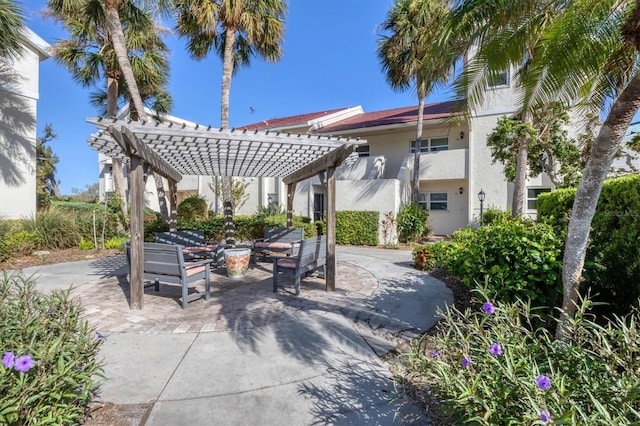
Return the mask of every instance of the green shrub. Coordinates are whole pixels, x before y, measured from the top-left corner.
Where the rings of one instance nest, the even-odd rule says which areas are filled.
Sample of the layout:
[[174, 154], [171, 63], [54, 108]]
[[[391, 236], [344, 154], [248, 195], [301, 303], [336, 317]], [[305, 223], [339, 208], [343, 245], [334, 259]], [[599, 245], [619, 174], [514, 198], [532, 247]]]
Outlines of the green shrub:
[[79, 248], [82, 250], [91, 250], [95, 248], [94, 242], [89, 240], [83, 240], [85, 239], [81, 240], [79, 244]]
[[43, 249], [61, 249], [77, 247], [81, 239], [81, 237], [73, 217], [63, 210], [52, 207], [52, 208], [38, 212], [35, 216], [24, 220], [22, 225], [24, 230], [37, 236], [38, 244], [38, 248]]
[[[606, 425], [637, 424], [640, 420], [640, 359], [637, 355], [640, 339], [637, 312], [625, 318], [616, 317], [614, 321], [602, 327], [587, 319], [586, 311], [590, 302], [584, 302], [579, 306], [576, 319], [571, 323], [567, 341], [555, 341], [546, 329], [534, 327], [536, 316], [527, 302], [517, 301], [511, 304], [497, 303], [462, 312], [448, 307], [430, 343], [420, 342], [413, 347], [410, 359], [410, 373], [425, 377], [432, 384], [431, 388], [443, 402], [452, 424], [468, 423], [482, 425], [511, 424], [546, 424], [551, 419], [558, 424]], [[485, 300], [486, 294], [480, 295]]]
[[[96, 379], [102, 376], [102, 366], [96, 359], [102, 340], [81, 317], [82, 309], [78, 303], [70, 300], [68, 292], [41, 293], [35, 290], [33, 278], [17, 274], [9, 275], [5, 272], [0, 278], [0, 337], [0, 353], [3, 357], [3, 364], [0, 368], [0, 424], [30, 425], [49, 424], [63, 425], [80, 424], [84, 418], [88, 404], [92, 401], [97, 383]], [[9, 353], [17, 358], [12, 364]], [[35, 364], [28, 368], [31, 359]]]
[[550, 226], [525, 220], [509, 219], [497, 219], [493, 224], [481, 227], [474, 231], [468, 228], [456, 231], [453, 235], [452, 242], [440, 242], [435, 245], [445, 245], [436, 258], [441, 266], [458, 277], [471, 288], [475, 287], [480, 283], [486, 283], [491, 297], [499, 301], [511, 302], [519, 298], [530, 298], [536, 306], [555, 306], [561, 294], [561, 249], [563, 243]]
[[[585, 280], [581, 286], [583, 294], [590, 289], [595, 301], [605, 303], [599, 305], [593, 310], [604, 316], [614, 312], [621, 315], [629, 312], [631, 307], [637, 306], [640, 295], [640, 245], [638, 241], [640, 237], [640, 175], [630, 175], [605, 181], [598, 203], [592, 226], [589, 245], [587, 250], [583, 275]], [[567, 228], [575, 194], [575, 189], [563, 189], [540, 195], [538, 202], [538, 219], [554, 226], [558, 234], [564, 237], [567, 233]]]
[[512, 216], [510, 212], [499, 209], [495, 207], [490, 207], [483, 212], [483, 224], [486, 225], [492, 224], [494, 222], [500, 220], [510, 219]]
[[7, 236], [4, 242], [7, 252], [12, 255], [18, 255], [21, 256], [30, 254], [40, 246], [38, 237], [35, 233], [22, 230]]
[[379, 212], [375, 211], [336, 211], [336, 244], [343, 244], [377, 246], [379, 241], [378, 234]]
[[207, 201], [202, 197], [198, 195], [194, 195], [185, 199], [178, 205], [177, 212], [178, 217], [182, 219], [206, 219], [208, 215], [208, 210]]
[[108, 249], [117, 249], [123, 251], [124, 249], [124, 243], [130, 239], [129, 237], [113, 237], [105, 242], [105, 248]]
[[397, 228], [399, 241], [404, 243], [412, 241], [417, 241], [426, 238], [430, 231], [428, 227], [428, 210], [415, 203], [411, 203], [401, 207], [397, 217]]

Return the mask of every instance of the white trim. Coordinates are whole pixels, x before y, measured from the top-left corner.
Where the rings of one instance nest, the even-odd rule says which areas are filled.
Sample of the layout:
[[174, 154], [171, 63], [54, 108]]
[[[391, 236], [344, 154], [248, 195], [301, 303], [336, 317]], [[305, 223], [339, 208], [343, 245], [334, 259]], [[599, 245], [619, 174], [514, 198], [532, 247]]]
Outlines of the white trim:
[[51, 45], [50, 45], [27, 26], [25, 26], [23, 31], [27, 41], [27, 43], [34, 51], [38, 53], [41, 61], [42, 61], [52, 56], [51, 51]]

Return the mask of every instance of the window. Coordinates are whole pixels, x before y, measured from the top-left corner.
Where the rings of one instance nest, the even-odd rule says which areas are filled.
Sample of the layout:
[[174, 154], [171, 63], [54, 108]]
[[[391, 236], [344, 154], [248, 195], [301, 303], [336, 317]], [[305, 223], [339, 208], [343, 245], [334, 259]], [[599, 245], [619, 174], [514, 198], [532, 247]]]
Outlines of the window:
[[499, 73], [493, 78], [490, 77], [488, 83], [489, 88], [509, 87], [509, 73], [508, 71], [504, 71]]
[[529, 188], [527, 191], [527, 210], [535, 210], [537, 209], [536, 204], [537, 198], [539, 194], [549, 192], [552, 190], [549, 188]]
[[419, 200], [418, 204], [422, 207], [431, 211], [446, 211], [448, 208], [448, 198], [447, 193], [419, 193]]
[[448, 207], [448, 200], [447, 193], [429, 193], [430, 197], [429, 210], [435, 210], [446, 211]]
[[[442, 137], [440, 138], [426, 138], [421, 141], [421, 147], [420, 151], [421, 153], [441, 151], [448, 150], [448, 137]], [[415, 139], [410, 144], [410, 153], [415, 153]]]
[[276, 207], [279, 206], [278, 199], [278, 194], [276, 193], [270, 193], [268, 194], [267, 195], [267, 207], [276, 206]]
[[369, 157], [370, 153], [370, 149], [369, 145], [360, 145], [356, 147], [355, 151], [358, 155], [358, 157]]

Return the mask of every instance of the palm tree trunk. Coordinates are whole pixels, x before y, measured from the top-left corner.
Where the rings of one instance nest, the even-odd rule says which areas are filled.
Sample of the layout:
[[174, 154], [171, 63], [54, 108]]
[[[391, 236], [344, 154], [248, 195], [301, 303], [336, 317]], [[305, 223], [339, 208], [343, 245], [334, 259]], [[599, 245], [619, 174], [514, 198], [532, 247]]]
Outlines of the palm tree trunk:
[[[528, 141], [527, 137], [523, 136], [518, 140], [518, 148], [516, 168], [516, 174], [514, 182], [514, 190], [512, 204], [512, 215], [514, 218], [524, 213], [527, 172], [528, 146]], [[531, 113], [527, 111], [523, 114], [522, 122], [525, 124], [532, 124], [533, 119]]]
[[55, 197], [58, 198], [61, 196], [59, 187], [54, 175], [52, 175], [49, 177], [50, 181], [52, 190]]
[[168, 223], [169, 219], [169, 214], [164, 187], [163, 178], [155, 172], [151, 171], [154, 177], [158, 199], [161, 217], [163, 221]]
[[138, 88], [128, 56], [128, 52], [118, 11], [118, 6], [119, 0], [105, 0], [107, 23], [109, 34], [119, 65], [128, 88], [131, 100], [140, 116], [140, 119], [144, 121], [145, 117], [143, 102], [140, 94]]
[[412, 201], [417, 204], [419, 202], [420, 186], [420, 169], [421, 147], [422, 143], [423, 121], [424, 96], [419, 96], [418, 115], [415, 146], [412, 188]]
[[[230, 90], [234, 64], [235, 28], [226, 28], [225, 48], [223, 62], [223, 70], [221, 96], [221, 127], [225, 129], [229, 127], [229, 106]], [[225, 225], [225, 236], [227, 244], [235, 244], [235, 228], [233, 222], [233, 213], [234, 209], [231, 188], [232, 184], [231, 180], [232, 176], [222, 176], [221, 179], [223, 199], [223, 206]]]
[[[114, 190], [120, 200], [119, 204], [123, 220], [123, 222], [118, 224], [118, 231], [126, 230], [128, 227], [128, 206], [127, 193], [125, 188], [123, 168], [121, 160], [117, 158], [112, 158], [112, 175]], [[118, 84], [118, 76], [107, 74], [107, 116], [110, 118], [115, 118], [117, 114]]]
[[608, 174], [621, 140], [635, 114], [640, 107], [640, 73], [636, 73], [614, 103], [607, 117], [600, 130], [595, 142], [578, 186], [568, 228], [568, 233], [565, 246], [562, 277], [563, 281], [563, 317], [556, 330], [556, 337], [560, 339], [565, 338], [570, 319], [576, 314], [579, 287], [582, 280], [582, 271], [584, 264], [592, 222], [604, 181]]

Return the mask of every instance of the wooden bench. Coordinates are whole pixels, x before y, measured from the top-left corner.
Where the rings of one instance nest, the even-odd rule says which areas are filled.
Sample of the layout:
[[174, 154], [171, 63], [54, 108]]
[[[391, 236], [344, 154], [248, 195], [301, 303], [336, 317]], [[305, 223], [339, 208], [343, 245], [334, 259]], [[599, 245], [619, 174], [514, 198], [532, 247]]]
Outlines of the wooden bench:
[[323, 278], [326, 278], [326, 236], [324, 236], [313, 237], [303, 240], [298, 251], [297, 256], [285, 257], [274, 257], [273, 262], [273, 292], [277, 293], [278, 285], [278, 277], [280, 273], [293, 273], [295, 278], [294, 286], [296, 295], [300, 294], [300, 282], [303, 274], [306, 275], [315, 270], [323, 268]]
[[304, 228], [269, 228], [265, 230], [264, 238], [254, 241], [252, 249], [252, 253], [254, 261], [258, 260], [256, 255], [261, 254], [264, 258], [271, 253], [278, 253], [285, 254], [289, 256], [296, 254], [300, 246], [300, 242], [304, 239]]
[[214, 264], [218, 264], [217, 245], [207, 245], [203, 230], [182, 230], [180, 231], [160, 232], [156, 234], [155, 243], [179, 245], [183, 246], [183, 253], [186, 261], [214, 259]]
[[[191, 262], [185, 263], [182, 246], [170, 244], [152, 243], [144, 243], [143, 248], [143, 279], [153, 281], [153, 283], [145, 286], [154, 285], [154, 290], [159, 292], [159, 282], [178, 284], [182, 285], [182, 306], [185, 310], [189, 302], [203, 297], [208, 300], [210, 297], [210, 265], [214, 259], [208, 259], [196, 262]], [[205, 279], [205, 291], [189, 295], [188, 292], [188, 284]], [[130, 268], [130, 247], [129, 243], [125, 243], [125, 250]]]

